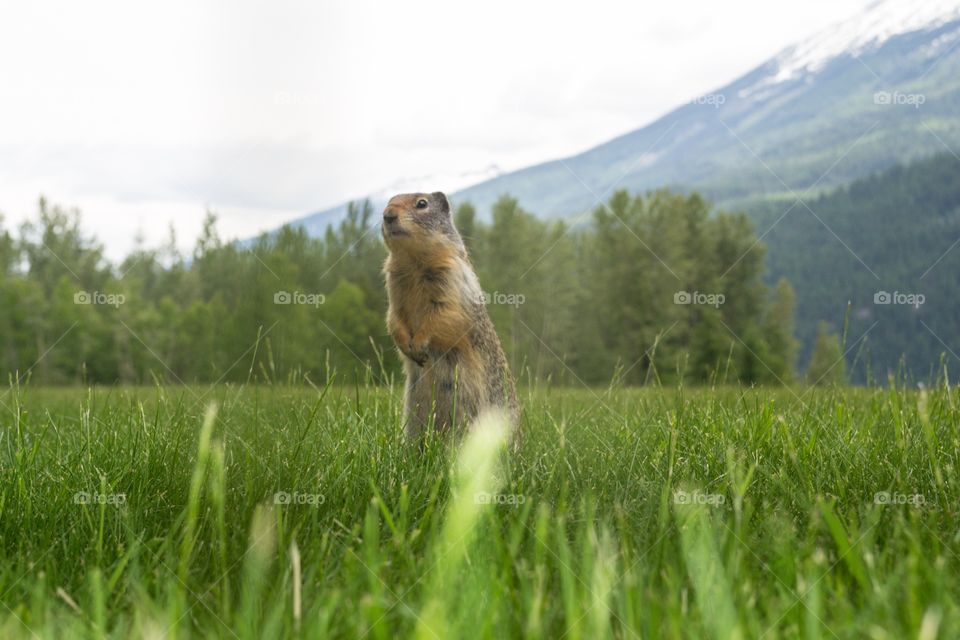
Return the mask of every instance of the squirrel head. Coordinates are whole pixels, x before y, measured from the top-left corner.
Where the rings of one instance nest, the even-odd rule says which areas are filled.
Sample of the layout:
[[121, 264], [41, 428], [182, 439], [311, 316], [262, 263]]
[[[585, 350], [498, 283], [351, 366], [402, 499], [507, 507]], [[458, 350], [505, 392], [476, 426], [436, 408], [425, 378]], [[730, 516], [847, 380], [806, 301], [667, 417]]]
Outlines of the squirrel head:
[[382, 233], [387, 247], [393, 252], [404, 252], [411, 253], [428, 252], [439, 244], [449, 247], [451, 243], [459, 249], [463, 248], [463, 242], [454, 226], [449, 202], [442, 192], [403, 194], [397, 195], [390, 199], [383, 213]]

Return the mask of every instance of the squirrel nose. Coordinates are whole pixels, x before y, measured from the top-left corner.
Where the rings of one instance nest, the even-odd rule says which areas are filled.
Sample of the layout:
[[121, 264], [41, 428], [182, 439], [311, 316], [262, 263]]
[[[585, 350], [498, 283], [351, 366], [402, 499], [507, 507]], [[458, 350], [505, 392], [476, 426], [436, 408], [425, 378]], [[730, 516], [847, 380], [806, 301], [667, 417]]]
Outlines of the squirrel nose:
[[383, 214], [383, 218], [386, 223], [391, 223], [397, 220], [398, 214], [392, 209], [386, 209]]

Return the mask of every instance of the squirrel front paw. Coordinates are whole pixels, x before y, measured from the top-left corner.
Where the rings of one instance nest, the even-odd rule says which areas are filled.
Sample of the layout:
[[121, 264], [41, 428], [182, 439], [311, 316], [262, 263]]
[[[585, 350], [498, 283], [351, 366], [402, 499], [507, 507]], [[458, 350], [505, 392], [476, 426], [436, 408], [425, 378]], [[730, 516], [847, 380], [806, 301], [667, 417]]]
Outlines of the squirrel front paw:
[[424, 366], [429, 358], [428, 349], [428, 340], [419, 340], [414, 337], [408, 343], [405, 351], [406, 355], [420, 366]]
[[416, 361], [416, 358], [412, 355], [411, 348], [412, 339], [410, 334], [402, 325], [396, 324], [390, 328], [390, 334], [399, 350], [405, 355]]
[[411, 335], [401, 324], [395, 324], [389, 327], [389, 332], [391, 337], [396, 345], [402, 350], [406, 348], [411, 339]]

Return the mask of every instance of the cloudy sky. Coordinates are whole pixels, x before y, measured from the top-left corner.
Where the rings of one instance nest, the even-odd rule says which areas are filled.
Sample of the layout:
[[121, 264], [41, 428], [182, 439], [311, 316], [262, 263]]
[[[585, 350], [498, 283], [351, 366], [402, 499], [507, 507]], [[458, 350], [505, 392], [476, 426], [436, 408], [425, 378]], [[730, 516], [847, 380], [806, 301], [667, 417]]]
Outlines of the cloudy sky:
[[[683, 102], [725, 84], [797, 40], [863, 9], [867, 0], [725, 0], [689, 0], [622, 2], [602, 0], [568, 5], [554, 1], [465, 3], [434, 1], [394, 3], [285, 1], [277, 2], [167, 2], [136, 6], [129, 2], [6, 2], [0, 16], [0, 203], [8, 228], [34, 214], [40, 193], [59, 205], [81, 208], [86, 229], [101, 239], [114, 259], [129, 249], [138, 231], [152, 244], [160, 243], [173, 223], [185, 248], [191, 246], [207, 206], [219, 213], [223, 235], [243, 238], [305, 214], [413, 177], [476, 171], [495, 164], [505, 171], [578, 151], [645, 124]], [[430, 184], [422, 188], [450, 190], [460, 185]]]

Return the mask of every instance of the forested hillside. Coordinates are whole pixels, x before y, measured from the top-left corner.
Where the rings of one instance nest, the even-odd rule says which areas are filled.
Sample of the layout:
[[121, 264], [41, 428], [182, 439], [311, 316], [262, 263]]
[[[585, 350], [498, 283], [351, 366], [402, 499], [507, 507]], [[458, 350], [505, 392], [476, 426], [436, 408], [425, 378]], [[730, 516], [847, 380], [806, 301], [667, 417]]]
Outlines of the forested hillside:
[[[336, 373], [343, 382], [359, 375], [382, 379], [399, 369], [384, 327], [385, 298], [380, 270], [385, 254], [372, 207], [352, 205], [347, 219], [320, 239], [289, 228], [259, 240], [248, 250], [220, 240], [211, 214], [191, 256], [181, 256], [173, 247], [137, 250], [118, 266], [106, 264], [96, 240], [84, 236], [78, 215], [41, 202], [36, 220], [14, 233], [0, 230], [0, 361], [3, 371], [47, 383], [184, 381], [309, 380], [321, 385]], [[591, 228], [571, 230], [561, 222], [543, 222], [506, 196], [495, 204], [491, 223], [480, 223], [473, 208], [464, 204], [455, 214], [479, 273], [489, 308], [516, 374], [524, 380], [603, 384], [615, 379], [632, 384], [666, 381], [770, 382], [790, 380], [795, 347], [792, 335], [793, 293], [785, 282], [769, 289], [763, 282], [761, 248], [745, 215], [709, 215], [710, 206], [702, 198], [659, 191], [642, 198], [620, 192], [596, 211]]]
[[797, 334], [808, 347], [820, 321], [828, 321], [837, 332], [842, 330], [847, 302], [850, 306], [847, 346], [852, 360], [859, 354], [859, 361], [853, 372], [855, 381], [866, 381], [871, 374], [883, 380], [903, 362], [914, 378], [924, 379], [943, 353], [960, 352], [960, 302], [955, 293], [960, 267], [960, 158], [948, 153], [906, 166], [897, 167], [807, 202], [808, 208], [790, 201], [773, 203], [751, 213], [768, 248], [768, 281], [785, 276], [797, 289]]

